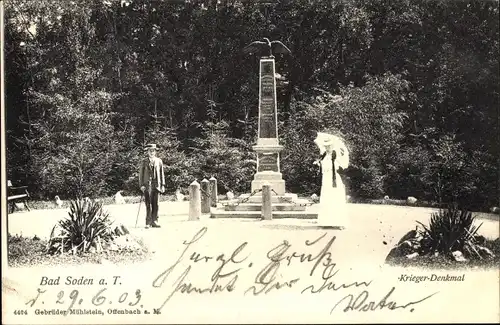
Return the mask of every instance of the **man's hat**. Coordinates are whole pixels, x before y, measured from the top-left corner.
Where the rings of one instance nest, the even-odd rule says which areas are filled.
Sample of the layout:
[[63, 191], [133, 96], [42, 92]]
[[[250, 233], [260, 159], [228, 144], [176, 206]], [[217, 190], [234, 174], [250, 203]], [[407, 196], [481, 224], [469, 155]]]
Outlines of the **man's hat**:
[[144, 150], [147, 150], [152, 149], [156, 150], [158, 149], [156, 144], [147, 144], [144, 148]]

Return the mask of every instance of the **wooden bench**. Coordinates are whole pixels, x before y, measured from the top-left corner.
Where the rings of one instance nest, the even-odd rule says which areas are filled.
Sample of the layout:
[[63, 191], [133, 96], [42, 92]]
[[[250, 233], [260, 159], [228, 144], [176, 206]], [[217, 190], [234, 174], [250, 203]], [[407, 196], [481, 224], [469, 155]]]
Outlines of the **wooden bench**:
[[30, 197], [29, 193], [27, 190], [27, 186], [20, 186], [16, 187], [12, 186], [12, 182], [8, 179], [8, 206], [9, 210], [8, 213], [12, 213], [15, 211], [16, 207], [16, 201], [20, 201], [23, 202], [27, 210], [30, 211], [30, 208], [28, 204], [28, 200]]

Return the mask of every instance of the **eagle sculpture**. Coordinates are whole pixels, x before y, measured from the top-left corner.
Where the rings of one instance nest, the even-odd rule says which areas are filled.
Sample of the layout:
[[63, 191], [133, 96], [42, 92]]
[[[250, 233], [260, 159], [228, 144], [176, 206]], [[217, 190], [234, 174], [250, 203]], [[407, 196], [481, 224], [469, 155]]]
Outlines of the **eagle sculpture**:
[[291, 52], [282, 42], [278, 41], [271, 41], [267, 38], [264, 38], [264, 41], [254, 41], [242, 49], [245, 54], [255, 54], [257, 53], [262, 54], [265, 56], [273, 57], [273, 53], [291, 54]]

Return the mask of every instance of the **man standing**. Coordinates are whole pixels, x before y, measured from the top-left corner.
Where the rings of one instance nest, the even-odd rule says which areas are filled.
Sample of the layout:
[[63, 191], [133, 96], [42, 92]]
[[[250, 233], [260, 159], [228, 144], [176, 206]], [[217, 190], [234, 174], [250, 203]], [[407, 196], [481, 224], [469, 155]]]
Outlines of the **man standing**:
[[139, 177], [140, 189], [144, 194], [147, 214], [146, 217], [146, 228], [152, 227], [157, 228], [161, 227], [157, 224], [158, 216], [158, 210], [159, 192], [163, 193], [165, 189], [165, 180], [163, 163], [161, 159], [155, 156], [157, 149], [156, 144], [149, 144], [144, 148], [148, 156], [140, 163]]

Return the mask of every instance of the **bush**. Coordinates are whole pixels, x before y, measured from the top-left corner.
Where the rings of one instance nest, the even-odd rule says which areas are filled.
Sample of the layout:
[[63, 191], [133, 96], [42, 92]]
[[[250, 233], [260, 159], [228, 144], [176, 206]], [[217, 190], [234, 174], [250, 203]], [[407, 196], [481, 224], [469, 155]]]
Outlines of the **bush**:
[[59, 234], [54, 236], [56, 225], [53, 229], [49, 240], [48, 249], [49, 253], [63, 252], [70, 251], [74, 254], [88, 251], [92, 247], [99, 249], [105, 243], [113, 240], [113, 233], [111, 229], [111, 222], [107, 213], [102, 210], [102, 203], [93, 201], [87, 201], [78, 199], [70, 202], [70, 207], [69, 218], [59, 221], [59, 226], [61, 230]]
[[284, 147], [284, 151], [280, 154], [281, 166], [281, 171], [286, 182], [287, 190], [296, 193], [300, 193], [306, 195], [310, 195], [314, 193], [319, 194], [321, 186], [321, 175], [320, 168], [312, 163], [320, 157], [319, 149], [314, 142], [316, 134], [312, 129], [302, 129], [300, 126], [300, 115], [297, 115], [292, 118], [288, 127], [284, 128], [281, 143]]
[[475, 218], [470, 211], [460, 210], [455, 206], [432, 214], [428, 227], [419, 222], [423, 229], [418, 228], [410, 231], [401, 238], [396, 246], [391, 250], [386, 258], [386, 263], [393, 265], [430, 268], [485, 267], [498, 267], [500, 260], [500, 239], [490, 240], [483, 236], [477, 234], [480, 226], [474, 225]]
[[386, 163], [387, 176], [384, 180], [384, 186], [386, 193], [391, 197], [407, 198], [408, 196], [412, 196], [416, 197], [420, 200], [424, 199], [437, 201], [436, 197], [427, 191], [424, 183], [422, 179], [422, 175], [427, 168], [430, 160], [430, 154], [426, 148], [418, 144], [411, 144], [400, 148], [394, 156], [393, 154], [391, 161]]
[[424, 229], [419, 231], [422, 238], [422, 251], [428, 253], [438, 252], [442, 254], [447, 254], [458, 250], [459, 251], [466, 253], [470, 256], [475, 249], [476, 243], [475, 236], [481, 225], [477, 226], [474, 225], [475, 218], [470, 211], [462, 211], [454, 207], [449, 209], [440, 210], [436, 213], [432, 213], [430, 222], [428, 227], [419, 222]]
[[355, 197], [360, 198], [377, 198], [382, 196], [384, 192], [383, 187], [383, 178], [380, 174], [380, 172], [377, 167], [373, 166], [366, 167], [353, 165], [346, 170], [347, 177], [346, 184], [346, 188], [350, 188], [350, 194]]

